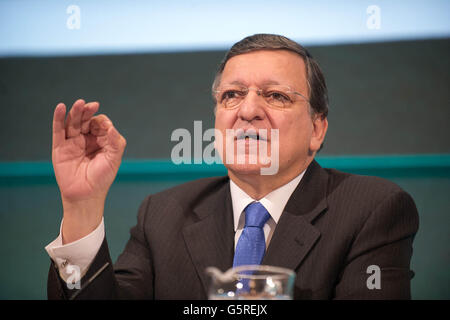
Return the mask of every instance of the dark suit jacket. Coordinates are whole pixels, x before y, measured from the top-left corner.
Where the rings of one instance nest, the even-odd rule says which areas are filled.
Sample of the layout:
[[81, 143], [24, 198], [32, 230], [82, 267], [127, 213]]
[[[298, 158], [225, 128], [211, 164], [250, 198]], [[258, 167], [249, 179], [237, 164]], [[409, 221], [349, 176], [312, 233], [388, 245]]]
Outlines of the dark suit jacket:
[[[317, 162], [313, 161], [283, 211], [263, 260], [262, 264], [286, 267], [296, 271], [294, 299], [410, 299], [410, 280], [413, 275], [410, 266], [413, 239], [418, 229], [418, 214], [413, 199], [398, 186], [381, 178], [352, 175], [332, 169], [323, 169]], [[228, 177], [202, 179], [187, 183], [146, 198], [140, 207], [136, 226], [131, 229], [131, 237], [113, 269], [106, 238], [83, 280], [81, 285], [109, 260], [110, 266], [76, 298], [83, 299], [207, 299], [208, 279], [204, 271], [207, 266], [215, 266], [222, 270], [232, 267], [234, 248], [233, 217]], [[53, 261], [49, 271], [48, 286], [48, 298], [53, 299], [68, 298], [73, 293], [59, 277]], [[381, 289], [367, 289], [367, 279], [372, 275], [367, 273], [367, 268], [372, 265], [381, 267]]]

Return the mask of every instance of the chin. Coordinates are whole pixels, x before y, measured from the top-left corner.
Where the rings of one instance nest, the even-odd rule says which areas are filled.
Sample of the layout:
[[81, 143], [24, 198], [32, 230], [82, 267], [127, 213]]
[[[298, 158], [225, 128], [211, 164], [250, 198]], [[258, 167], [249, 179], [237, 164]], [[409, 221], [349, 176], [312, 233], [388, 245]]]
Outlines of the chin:
[[229, 164], [225, 165], [227, 169], [231, 171], [236, 175], [261, 175], [261, 169], [266, 166], [264, 166], [260, 164], [249, 164], [245, 163], [247, 164]]

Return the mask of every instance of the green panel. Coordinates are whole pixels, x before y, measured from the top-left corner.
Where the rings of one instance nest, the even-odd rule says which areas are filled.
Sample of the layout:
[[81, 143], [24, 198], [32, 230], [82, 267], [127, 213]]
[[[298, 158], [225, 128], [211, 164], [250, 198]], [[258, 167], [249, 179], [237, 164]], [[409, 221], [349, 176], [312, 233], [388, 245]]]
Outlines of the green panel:
[[[189, 52], [70, 57], [0, 58], [0, 106], [2, 113], [0, 120], [0, 161], [28, 161], [51, 160], [51, 125], [53, 110], [59, 101], [71, 106], [77, 98], [100, 102], [100, 113], [105, 113], [128, 141], [125, 158], [142, 159], [169, 158], [174, 144], [169, 137], [176, 128], [186, 128], [192, 133], [194, 120], [202, 120], [203, 131], [214, 127], [213, 102], [210, 91], [216, 69], [226, 52], [220, 51]], [[450, 39], [426, 40], [318, 46], [307, 48], [319, 62], [324, 72], [329, 90], [330, 101], [329, 126], [322, 155], [450, 153], [448, 120], [450, 116], [450, 72]]]

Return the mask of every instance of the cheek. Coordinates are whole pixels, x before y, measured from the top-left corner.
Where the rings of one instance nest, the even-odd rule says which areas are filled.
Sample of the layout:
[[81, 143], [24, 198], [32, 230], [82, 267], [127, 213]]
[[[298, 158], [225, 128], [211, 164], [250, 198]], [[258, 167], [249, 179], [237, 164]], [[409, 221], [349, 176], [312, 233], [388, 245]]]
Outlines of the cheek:
[[309, 148], [309, 144], [311, 137], [312, 127], [312, 123], [303, 117], [299, 116], [292, 116], [285, 119], [284, 123], [279, 125], [280, 135], [280, 153], [290, 154], [294, 153], [303, 152]]
[[288, 143], [293, 143], [297, 142], [302, 136], [302, 139], [307, 131], [308, 124], [300, 116], [296, 115], [287, 115], [282, 119], [280, 121], [276, 121], [276, 126], [279, 130], [280, 134], [280, 138], [283, 137], [282, 141]]
[[[222, 154], [222, 148], [228, 144], [226, 143], [231, 144], [233, 140], [233, 135], [227, 135], [227, 129], [233, 129], [236, 117], [234, 116], [232, 112], [222, 112], [216, 112], [215, 125], [216, 132], [215, 133], [216, 137], [215, 140], [220, 139], [222, 144], [216, 144], [216, 148], [220, 148], [219, 152]], [[223, 151], [224, 153], [226, 149], [224, 149]]]
[[235, 117], [232, 112], [229, 112], [217, 111], [215, 121], [215, 128], [221, 130], [224, 134], [226, 129], [231, 129], [233, 128], [234, 120], [233, 120]]

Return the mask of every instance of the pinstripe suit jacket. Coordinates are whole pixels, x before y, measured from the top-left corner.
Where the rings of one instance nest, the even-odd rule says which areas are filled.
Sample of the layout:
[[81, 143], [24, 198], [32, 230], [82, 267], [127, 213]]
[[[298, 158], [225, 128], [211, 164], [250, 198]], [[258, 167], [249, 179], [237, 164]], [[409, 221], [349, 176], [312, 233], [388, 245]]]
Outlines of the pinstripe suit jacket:
[[[297, 275], [294, 292], [295, 299], [410, 299], [410, 283], [413, 273], [410, 269], [413, 239], [418, 229], [418, 214], [413, 199], [398, 186], [381, 178], [354, 175], [331, 169], [323, 169], [317, 162], [313, 161], [285, 207], [274, 233], [262, 263], [294, 269]], [[234, 251], [234, 239], [233, 218], [228, 177], [202, 179], [187, 183], [146, 198], [140, 206], [136, 226], [131, 229], [128, 243], [113, 268], [106, 238], [83, 280], [81, 285], [108, 261], [111, 265], [76, 298], [82, 299], [206, 299], [208, 283], [204, 270], [209, 266], [215, 266], [222, 270], [232, 267]], [[59, 277], [56, 267], [51, 263], [48, 280], [48, 298], [53, 299], [69, 298], [73, 293]], [[381, 289], [368, 289], [367, 282], [369, 275], [366, 269], [374, 264], [380, 268]]]

